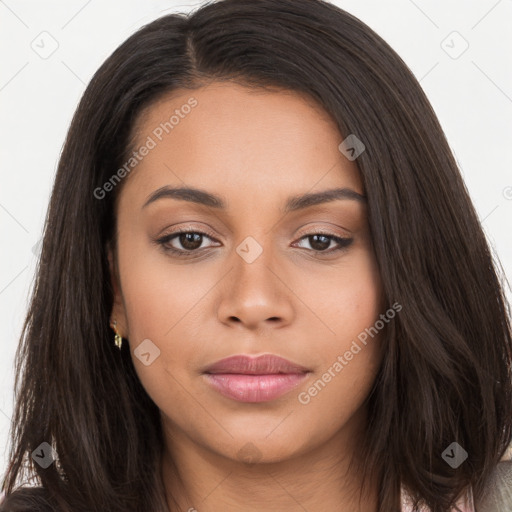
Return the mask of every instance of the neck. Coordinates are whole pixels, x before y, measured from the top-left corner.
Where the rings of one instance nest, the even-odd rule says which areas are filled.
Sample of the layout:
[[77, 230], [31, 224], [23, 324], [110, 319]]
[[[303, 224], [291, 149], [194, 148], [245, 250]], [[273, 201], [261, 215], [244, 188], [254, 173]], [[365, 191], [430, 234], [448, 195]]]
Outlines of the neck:
[[350, 460], [358, 451], [358, 445], [352, 442], [353, 449], [348, 451], [347, 434], [341, 431], [332, 439], [310, 451], [285, 460], [270, 462], [247, 463], [227, 457], [207, 449], [192, 440], [176, 428], [164, 424], [166, 444], [162, 456], [162, 477], [170, 512], [241, 512], [258, 512], [265, 510], [323, 512], [330, 510], [341, 512], [377, 512], [378, 490], [376, 479], [368, 484], [366, 494], [361, 494], [362, 478], [350, 466]]

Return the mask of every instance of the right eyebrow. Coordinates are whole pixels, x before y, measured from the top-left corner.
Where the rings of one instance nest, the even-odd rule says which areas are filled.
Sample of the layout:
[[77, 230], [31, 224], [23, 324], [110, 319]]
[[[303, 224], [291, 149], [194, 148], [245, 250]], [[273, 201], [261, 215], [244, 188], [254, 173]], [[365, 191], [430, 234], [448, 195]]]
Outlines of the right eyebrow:
[[204, 205], [219, 209], [224, 209], [226, 205], [225, 201], [220, 197], [205, 191], [191, 187], [176, 187], [164, 186], [151, 193], [142, 208], [144, 208], [153, 202], [163, 198], [170, 198], [178, 200], [182, 200]]

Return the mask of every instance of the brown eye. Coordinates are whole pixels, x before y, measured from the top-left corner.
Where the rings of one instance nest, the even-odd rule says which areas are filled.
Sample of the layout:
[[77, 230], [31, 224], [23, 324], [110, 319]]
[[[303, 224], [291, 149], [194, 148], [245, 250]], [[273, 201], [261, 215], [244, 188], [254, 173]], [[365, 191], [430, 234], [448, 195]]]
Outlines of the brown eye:
[[193, 232], [186, 233], [181, 233], [177, 238], [184, 249], [189, 250], [194, 250], [200, 248], [202, 244], [202, 238], [203, 238], [202, 234]]
[[308, 237], [310, 242], [311, 247], [315, 250], [322, 251], [329, 248], [330, 245], [332, 240], [327, 236], [325, 235], [312, 235]]
[[164, 236], [154, 241], [158, 244], [167, 252], [184, 257], [202, 253], [202, 249], [208, 248], [208, 245], [204, 245], [205, 240], [216, 241], [213, 237], [206, 233], [200, 231], [182, 230]]
[[[343, 238], [331, 234], [319, 233], [314, 233], [303, 236], [300, 240], [301, 241], [307, 240], [310, 246], [310, 250], [317, 252], [331, 253], [345, 249], [353, 242], [353, 238]], [[330, 245], [334, 242], [334, 246]], [[307, 249], [309, 247], [303, 247]]]

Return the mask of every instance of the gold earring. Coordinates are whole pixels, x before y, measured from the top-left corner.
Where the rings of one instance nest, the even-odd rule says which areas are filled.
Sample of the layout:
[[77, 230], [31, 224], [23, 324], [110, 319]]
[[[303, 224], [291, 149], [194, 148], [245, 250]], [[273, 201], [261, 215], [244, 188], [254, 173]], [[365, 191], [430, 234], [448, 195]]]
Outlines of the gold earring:
[[122, 339], [122, 337], [119, 333], [117, 329], [117, 321], [114, 320], [111, 326], [114, 330], [115, 334], [115, 344], [118, 349], [121, 350], [123, 337]]

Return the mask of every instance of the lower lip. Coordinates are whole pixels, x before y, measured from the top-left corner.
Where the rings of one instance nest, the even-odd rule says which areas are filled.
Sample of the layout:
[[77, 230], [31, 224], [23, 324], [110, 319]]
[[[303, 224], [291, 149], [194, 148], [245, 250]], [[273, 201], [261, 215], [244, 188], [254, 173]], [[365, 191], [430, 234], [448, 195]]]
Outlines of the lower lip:
[[306, 377], [308, 373], [302, 373], [298, 374], [271, 374], [259, 375], [237, 374], [205, 374], [207, 380], [210, 385], [221, 394], [226, 397], [237, 401], [254, 403], [270, 401], [278, 398], [299, 385]]

